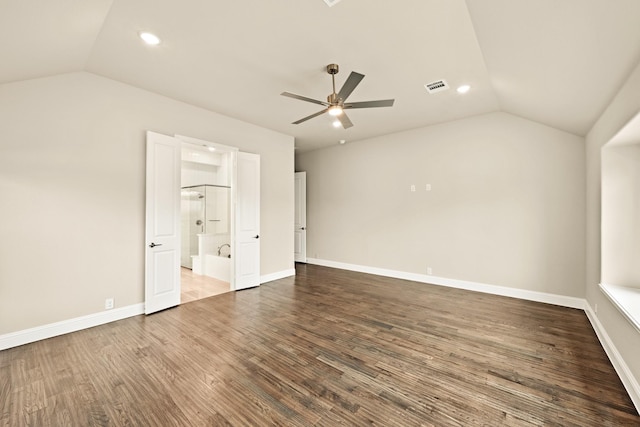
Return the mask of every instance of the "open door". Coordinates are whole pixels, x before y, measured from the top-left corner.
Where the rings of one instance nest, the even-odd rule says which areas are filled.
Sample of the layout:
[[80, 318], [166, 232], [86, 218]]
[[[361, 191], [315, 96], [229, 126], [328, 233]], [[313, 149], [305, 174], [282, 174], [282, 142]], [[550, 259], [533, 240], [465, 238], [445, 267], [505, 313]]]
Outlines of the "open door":
[[181, 142], [175, 138], [152, 132], [147, 132], [146, 209], [146, 222], [145, 289], [145, 315], [180, 304], [180, 202]]
[[294, 226], [294, 258], [295, 262], [307, 263], [306, 246], [306, 172], [295, 172], [295, 203]]
[[236, 227], [235, 276], [235, 289], [239, 290], [260, 285], [260, 156], [256, 154], [237, 152], [237, 169], [236, 184], [237, 188]]

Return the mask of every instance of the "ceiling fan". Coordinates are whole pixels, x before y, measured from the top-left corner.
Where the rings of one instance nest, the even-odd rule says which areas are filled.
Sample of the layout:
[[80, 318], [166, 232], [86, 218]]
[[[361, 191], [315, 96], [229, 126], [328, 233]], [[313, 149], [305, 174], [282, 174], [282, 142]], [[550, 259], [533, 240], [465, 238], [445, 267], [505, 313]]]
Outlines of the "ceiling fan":
[[345, 103], [347, 99], [353, 91], [365, 76], [355, 72], [351, 73], [338, 93], [336, 93], [335, 84], [335, 76], [339, 71], [339, 66], [336, 64], [328, 64], [327, 71], [332, 77], [333, 91], [327, 98], [327, 102], [317, 100], [287, 92], [280, 93], [281, 95], [325, 106], [325, 109], [296, 121], [291, 124], [299, 124], [327, 112], [338, 120], [344, 129], [350, 128], [354, 125], [347, 116], [345, 110], [349, 109], [364, 108], [387, 107], [393, 106], [394, 99], [372, 101]]

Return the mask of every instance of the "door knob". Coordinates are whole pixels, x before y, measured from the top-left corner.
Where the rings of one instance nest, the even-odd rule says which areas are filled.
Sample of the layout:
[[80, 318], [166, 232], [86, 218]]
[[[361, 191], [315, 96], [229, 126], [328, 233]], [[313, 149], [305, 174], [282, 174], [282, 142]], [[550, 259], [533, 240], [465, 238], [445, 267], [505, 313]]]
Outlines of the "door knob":
[[301, 230], [306, 230], [306, 227], [301, 227]]
[[258, 239], [259, 237], [259, 235], [257, 235], [253, 238]]
[[153, 248], [157, 246], [162, 246], [162, 244], [156, 244], [152, 242], [149, 246], [149, 247]]

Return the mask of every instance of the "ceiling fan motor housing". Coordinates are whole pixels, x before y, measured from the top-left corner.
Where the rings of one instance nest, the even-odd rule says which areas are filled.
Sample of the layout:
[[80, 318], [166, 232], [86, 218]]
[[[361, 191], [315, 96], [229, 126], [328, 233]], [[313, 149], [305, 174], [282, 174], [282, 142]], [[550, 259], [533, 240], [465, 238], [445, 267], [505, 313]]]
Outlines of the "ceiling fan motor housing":
[[339, 72], [339, 68], [338, 64], [330, 64], [328, 65], [327, 66], [327, 72], [332, 75], [334, 75], [338, 73]]
[[337, 96], [339, 95], [335, 93], [331, 93], [327, 98], [327, 102], [331, 104], [332, 105], [341, 105], [342, 103], [342, 99]]

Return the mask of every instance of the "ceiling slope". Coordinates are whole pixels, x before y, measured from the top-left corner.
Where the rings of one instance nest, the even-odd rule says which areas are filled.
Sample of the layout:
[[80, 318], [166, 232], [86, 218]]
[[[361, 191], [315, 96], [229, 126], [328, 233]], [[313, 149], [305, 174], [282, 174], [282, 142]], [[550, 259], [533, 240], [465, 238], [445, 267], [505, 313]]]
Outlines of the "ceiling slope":
[[75, 71], [82, 71], [111, 6], [113, 0], [0, 0], [0, 83], [15, 81]]
[[[402, 0], [391, 2], [373, 2], [369, 0], [344, 0], [330, 8], [321, 0], [238, 0], [234, 1], [202, 0], [163, 1], [151, 0], [0, 0], [0, 83], [84, 70], [293, 136], [300, 151], [332, 145], [342, 139], [352, 141], [501, 110], [579, 135], [585, 135], [640, 59], [640, 2], [636, 0]], [[295, 126], [292, 122], [321, 110], [319, 106], [280, 96], [283, 90], [323, 101], [331, 91], [331, 79], [325, 68], [330, 62], [341, 65], [335, 82], [339, 88], [352, 70], [366, 75], [348, 101], [395, 98], [394, 107], [356, 110], [348, 112], [354, 126], [347, 130], [333, 128], [327, 114]], [[158, 47], [145, 46], [138, 38], [139, 31], [154, 31], [163, 41]], [[423, 85], [444, 78], [452, 89], [429, 95]], [[466, 95], [459, 95], [454, 89], [464, 83], [472, 86]]]
[[[322, 0], [291, 0], [214, 2], [194, 0], [160, 3], [150, 0], [116, 1], [93, 50], [87, 70], [294, 136], [299, 149], [310, 149], [337, 143], [341, 138], [351, 141], [496, 110], [498, 105], [489, 83], [489, 77], [463, 0], [406, 0], [398, 2], [372, 2], [368, 0], [344, 0], [330, 9]], [[296, 126], [290, 123], [320, 110], [319, 106], [279, 96], [284, 90], [324, 101], [331, 92], [331, 79], [325, 69], [328, 63], [339, 63], [340, 72], [335, 79], [339, 88], [352, 70], [366, 75], [348, 101], [395, 98], [394, 107], [351, 111], [349, 115], [355, 126], [349, 129], [334, 129], [327, 114]], [[453, 87], [463, 83], [471, 84], [474, 90], [463, 99], [454, 90], [430, 96], [422, 85], [444, 77]], [[138, 30], [154, 30], [164, 42], [155, 49], [141, 45], [135, 36]]]
[[581, 136], [586, 135], [640, 59], [640, 1], [633, 0], [467, 0], [472, 21], [502, 110]]

